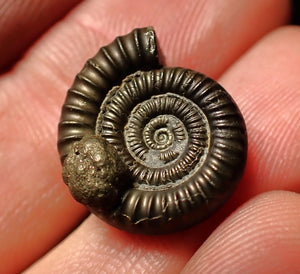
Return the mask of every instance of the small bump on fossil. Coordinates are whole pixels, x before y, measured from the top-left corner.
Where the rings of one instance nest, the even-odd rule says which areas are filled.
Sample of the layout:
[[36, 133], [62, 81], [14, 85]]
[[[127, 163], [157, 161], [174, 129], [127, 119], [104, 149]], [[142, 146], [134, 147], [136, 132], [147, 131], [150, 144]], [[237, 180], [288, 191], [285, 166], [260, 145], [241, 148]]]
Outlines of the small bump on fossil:
[[83, 204], [93, 206], [98, 206], [104, 209], [107, 207], [111, 207], [116, 204], [120, 194], [122, 180], [120, 180], [120, 176], [126, 172], [126, 168], [122, 161], [120, 160], [117, 152], [105, 139], [100, 136], [85, 136], [79, 141], [73, 144], [70, 152], [64, 161], [63, 170], [63, 177], [65, 182], [68, 186], [72, 194], [77, 201]]

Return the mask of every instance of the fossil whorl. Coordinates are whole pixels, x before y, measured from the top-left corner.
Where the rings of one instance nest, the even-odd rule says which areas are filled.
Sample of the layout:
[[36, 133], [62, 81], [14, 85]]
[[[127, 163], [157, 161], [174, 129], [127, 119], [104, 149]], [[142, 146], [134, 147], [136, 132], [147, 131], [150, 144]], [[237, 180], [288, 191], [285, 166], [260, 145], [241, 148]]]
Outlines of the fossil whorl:
[[83, 136], [94, 134], [95, 130], [95, 124], [101, 103], [109, 90], [114, 86], [118, 85], [128, 75], [138, 70], [147, 70], [160, 67], [158, 56], [156, 39], [153, 28], [144, 28], [142, 29], [136, 29], [129, 34], [121, 37], [117, 37], [112, 43], [107, 46], [101, 48], [95, 56], [87, 61], [80, 73], [76, 77], [71, 88], [69, 90], [62, 109], [61, 120], [59, 124], [58, 141], [58, 148], [62, 163], [69, 152], [71, 147], [75, 141], [81, 140]]
[[116, 227], [130, 232], [151, 234], [172, 232], [185, 228], [202, 220], [219, 208], [231, 195], [244, 170], [247, 152], [247, 140], [245, 124], [240, 112], [230, 96], [218, 83], [200, 73], [188, 69], [160, 67], [158, 59], [155, 35], [152, 27], [136, 30], [125, 36], [119, 37], [111, 44], [101, 49], [95, 57], [89, 60], [82, 71], [78, 74], [72, 87], [69, 91], [63, 109], [59, 129], [58, 148], [64, 165], [63, 172], [64, 179], [75, 199], [81, 202], [102, 219]]

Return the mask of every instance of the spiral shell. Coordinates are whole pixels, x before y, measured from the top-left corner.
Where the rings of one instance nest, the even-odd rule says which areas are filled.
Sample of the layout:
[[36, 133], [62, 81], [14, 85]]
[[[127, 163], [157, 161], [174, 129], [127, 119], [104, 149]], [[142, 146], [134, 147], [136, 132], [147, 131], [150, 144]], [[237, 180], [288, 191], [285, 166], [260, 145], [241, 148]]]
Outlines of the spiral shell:
[[[64, 179], [76, 199], [84, 204], [99, 217], [117, 228], [136, 233], [156, 234], [173, 232], [190, 226], [204, 219], [214, 212], [230, 197], [243, 173], [247, 154], [247, 138], [245, 125], [242, 115], [228, 93], [216, 82], [200, 73], [187, 69], [161, 67], [158, 60], [156, 39], [153, 28], [142, 28], [117, 39], [109, 45], [101, 49], [96, 56], [88, 61], [83, 69], [77, 76], [64, 104], [60, 123], [58, 147], [64, 167]], [[95, 157], [95, 153], [89, 144], [94, 138], [99, 138], [101, 144], [108, 149], [115, 160], [106, 161], [108, 154], [98, 152], [99, 157]], [[95, 197], [87, 198], [79, 193], [91, 193], [91, 187]], [[80, 167], [84, 162], [87, 168], [84, 176]], [[86, 148], [80, 154], [78, 147]], [[109, 174], [112, 169], [115, 176]], [[76, 189], [79, 184], [81, 189]], [[108, 175], [99, 176], [104, 173]]]

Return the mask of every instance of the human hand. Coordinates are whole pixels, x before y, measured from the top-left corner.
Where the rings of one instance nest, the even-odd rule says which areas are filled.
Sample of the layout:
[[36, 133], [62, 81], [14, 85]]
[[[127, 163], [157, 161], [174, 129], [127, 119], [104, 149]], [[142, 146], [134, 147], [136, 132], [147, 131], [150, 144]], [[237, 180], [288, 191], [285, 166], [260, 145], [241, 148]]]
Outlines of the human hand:
[[[1, 65], [3, 70], [11, 62], [16, 49], [25, 49], [31, 40], [31, 46], [12, 69], [0, 76], [0, 114], [1, 122], [0, 165], [3, 178], [1, 186], [0, 241], [0, 273], [9, 273], [21, 271], [35, 261], [35, 265], [28, 269], [28, 273], [120, 272], [125, 273], [177, 273], [181, 271], [188, 273], [254, 273], [295, 272], [299, 270], [300, 242], [300, 195], [289, 191], [299, 192], [300, 136], [299, 122], [300, 98], [299, 86], [300, 56], [300, 27], [279, 27], [289, 22], [289, 1], [236, 1], [232, 0], [196, 1], [151, 1], [85, 1], [71, 9], [76, 1], [47, 1], [40, 7], [40, 1], [32, 0], [27, 5], [7, 4], [0, 7], [0, 11], [6, 10], [0, 35], [3, 57]], [[211, 218], [193, 228], [175, 234], [160, 236], [133, 235], [110, 227], [92, 215], [85, 219], [87, 212], [84, 207], [75, 202], [62, 182], [60, 162], [56, 148], [57, 125], [66, 90], [70, 87], [75, 76], [87, 59], [95, 54], [100, 47], [109, 43], [118, 35], [129, 33], [133, 28], [154, 25], [167, 66], [180, 66], [196, 70], [218, 80], [236, 101], [246, 120], [249, 146], [247, 167], [243, 179], [229, 202]], [[67, 16], [54, 25], [54, 19], [70, 10]], [[16, 27], [21, 25], [26, 31], [16, 33]], [[48, 30], [38, 39], [34, 39], [43, 29]], [[46, 252], [46, 256], [37, 261]]]

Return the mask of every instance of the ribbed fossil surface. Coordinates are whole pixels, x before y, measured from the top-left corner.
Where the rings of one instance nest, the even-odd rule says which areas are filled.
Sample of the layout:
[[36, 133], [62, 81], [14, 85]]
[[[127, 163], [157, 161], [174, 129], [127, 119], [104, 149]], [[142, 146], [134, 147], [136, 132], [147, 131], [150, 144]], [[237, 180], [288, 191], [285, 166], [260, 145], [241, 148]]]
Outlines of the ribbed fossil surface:
[[62, 112], [59, 128], [58, 148], [64, 167], [64, 179], [74, 197], [102, 219], [116, 227], [135, 233], [156, 234], [173, 232], [190, 226], [206, 218], [216, 210], [229, 198], [242, 175], [245, 166], [247, 153], [247, 138], [245, 125], [242, 115], [228, 93], [216, 82], [200, 73], [188, 69], [161, 67], [158, 60], [156, 39], [153, 28], [134, 29], [130, 34], [118, 38], [108, 46], [101, 48], [97, 55], [88, 61], [76, 78], [68, 93]]

